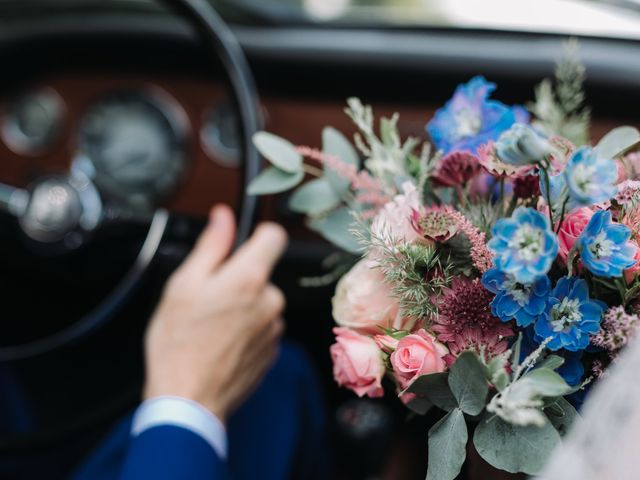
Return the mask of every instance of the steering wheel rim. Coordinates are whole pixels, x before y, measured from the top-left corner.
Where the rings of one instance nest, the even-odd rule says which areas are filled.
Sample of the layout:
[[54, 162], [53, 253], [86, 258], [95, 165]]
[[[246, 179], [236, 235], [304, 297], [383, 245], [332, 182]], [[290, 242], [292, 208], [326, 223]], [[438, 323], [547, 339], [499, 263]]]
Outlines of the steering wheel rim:
[[[236, 245], [242, 243], [250, 234], [255, 218], [257, 203], [257, 197], [245, 195], [246, 187], [257, 175], [260, 169], [260, 157], [252, 142], [252, 135], [261, 128], [262, 122], [256, 86], [246, 58], [236, 38], [229, 28], [213, 8], [206, 0], [159, 0], [190, 21], [207, 44], [209, 53], [215, 55], [215, 60], [221, 61], [228, 78], [237, 105], [243, 142], [242, 146], [244, 157], [244, 175], [243, 188], [238, 211], [238, 221]], [[107, 323], [121, 308], [139, 283], [154, 258], [165, 232], [170, 213], [163, 209], [158, 209], [154, 214], [146, 237], [133, 265], [114, 289], [90, 312], [72, 324], [43, 338], [11, 346], [0, 346], [0, 362], [5, 362], [28, 359], [51, 352], [82, 339]], [[4, 194], [11, 197], [11, 192]]]

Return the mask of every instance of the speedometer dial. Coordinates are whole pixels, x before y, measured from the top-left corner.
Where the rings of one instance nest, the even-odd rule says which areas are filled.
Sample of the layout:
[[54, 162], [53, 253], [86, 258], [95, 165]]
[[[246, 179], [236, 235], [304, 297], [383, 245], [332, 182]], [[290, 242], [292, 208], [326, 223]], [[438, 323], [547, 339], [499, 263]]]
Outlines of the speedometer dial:
[[131, 201], [148, 203], [168, 194], [181, 178], [186, 159], [185, 147], [186, 127], [186, 117], [178, 105], [168, 99], [144, 93], [127, 92], [110, 95], [92, 107], [86, 115], [81, 125], [79, 143], [80, 154], [78, 162], [85, 172], [90, 174], [98, 186], [114, 195], [125, 197]]

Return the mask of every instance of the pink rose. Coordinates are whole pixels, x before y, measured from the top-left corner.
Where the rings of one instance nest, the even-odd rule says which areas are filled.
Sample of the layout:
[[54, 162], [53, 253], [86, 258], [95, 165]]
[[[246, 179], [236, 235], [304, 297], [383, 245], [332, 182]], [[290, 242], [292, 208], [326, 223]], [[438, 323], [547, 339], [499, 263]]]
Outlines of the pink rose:
[[[634, 281], [636, 274], [640, 275], [640, 248], [636, 248], [634, 258], [637, 263], [633, 266], [625, 271], [625, 279], [628, 284]], [[636, 242], [632, 241], [630, 242], [637, 246]]]
[[568, 255], [571, 249], [593, 215], [593, 211], [587, 207], [583, 207], [573, 211], [565, 216], [558, 234], [558, 240], [559, 248], [558, 255], [566, 265], [568, 259]]
[[334, 320], [339, 326], [353, 328], [362, 333], [380, 333], [379, 327], [397, 329], [408, 329], [413, 325], [399, 315], [399, 302], [393, 297], [391, 288], [385, 281], [384, 276], [375, 262], [366, 258], [357, 263], [348, 273], [341, 278], [336, 287], [336, 291], [332, 301]]
[[334, 328], [333, 331], [336, 335], [336, 342], [329, 348], [333, 362], [333, 372], [335, 380], [338, 384], [354, 391], [359, 396], [380, 397], [384, 394], [381, 381], [385, 373], [385, 368], [382, 358], [381, 352], [372, 338], [361, 335], [347, 328]]
[[436, 341], [434, 336], [421, 329], [414, 334], [411, 334], [404, 337], [399, 341], [396, 350], [390, 355], [390, 361], [397, 379], [402, 389], [406, 388], [417, 378], [422, 375], [445, 371], [445, 362], [443, 357], [449, 353], [446, 347], [440, 343]]
[[407, 181], [402, 184], [403, 194], [397, 195], [380, 210], [374, 219], [371, 228], [373, 234], [378, 238], [390, 241], [390, 246], [407, 243], [411, 243], [421, 238], [418, 232], [414, 229], [412, 221], [412, 215], [414, 211], [420, 212], [422, 209], [419, 193], [415, 185], [411, 182]]
[[628, 177], [628, 173], [624, 163], [620, 160], [616, 160], [616, 164], [618, 175], [616, 182], [616, 184], [618, 184], [625, 181], [629, 179]]

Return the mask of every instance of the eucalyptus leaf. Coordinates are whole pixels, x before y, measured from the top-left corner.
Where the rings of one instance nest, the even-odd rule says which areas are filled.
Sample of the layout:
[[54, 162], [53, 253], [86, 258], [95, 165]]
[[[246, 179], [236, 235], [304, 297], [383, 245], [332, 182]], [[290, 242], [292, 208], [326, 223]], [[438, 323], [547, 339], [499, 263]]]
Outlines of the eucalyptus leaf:
[[551, 370], [555, 370], [565, 363], [565, 359], [557, 355], [552, 354], [549, 355], [543, 360], [537, 364], [537, 368], [546, 368]]
[[555, 409], [546, 409], [545, 412], [550, 422], [563, 437], [575, 422], [579, 421], [580, 416], [574, 407], [564, 398], [560, 396], [554, 405]]
[[459, 407], [466, 413], [470, 415], [478, 415], [482, 410], [486, 404], [488, 389], [487, 377], [488, 373], [486, 368], [476, 354], [470, 351], [467, 351], [462, 353], [451, 367], [448, 379], [449, 385], [454, 396], [457, 400]]
[[362, 248], [351, 231], [355, 227], [353, 218], [350, 213], [348, 208], [344, 207], [334, 211], [325, 216], [311, 219], [308, 223], [309, 227], [343, 250], [352, 253], [360, 253]]
[[505, 368], [506, 364], [506, 360], [504, 355], [498, 355], [490, 360], [487, 366], [488, 372], [488, 376], [490, 381], [495, 387], [499, 391], [504, 390], [510, 381], [510, 377]]
[[410, 409], [414, 413], [421, 415], [425, 415], [434, 405], [425, 397], [418, 396], [406, 403], [406, 407]]
[[[359, 156], [355, 149], [346, 137], [340, 132], [334, 128], [330, 127], [325, 127], [322, 132], [323, 153], [338, 157], [342, 162], [359, 168]], [[324, 176], [329, 182], [337, 194], [341, 196], [347, 191], [350, 185], [350, 180], [345, 178], [326, 165], [324, 168]]]
[[341, 199], [335, 192], [330, 183], [325, 178], [319, 178], [306, 183], [293, 193], [289, 201], [289, 207], [294, 211], [314, 216], [333, 209], [341, 203]]
[[302, 155], [296, 151], [295, 146], [288, 141], [278, 136], [267, 132], [261, 131], [253, 135], [253, 143], [262, 156], [279, 169], [289, 173], [295, 173], [302, 172], [303, 168], [303, 162]]
[[420, 376], [408, 387], [406, 391], [418, 395], [426, 397], [434, 405], [443, 410], [450, 411], [458, 406], [457, 402], [450, 389], [447, 379], [449, 373], [441, 372], [439, 373], [429, 374]]
[[504, 390], [508, 385], [510, 381], [509, 375], [504, 371], [498, 372], [493, 376], [492, 375], [491, 381], [495, 388], [500, 392]]
[[566, 394], [572, 389], [559, 374], [548, 368], [536, 368], [525, 375], [516, 383], [525, 382], [541, 396], [546, 397], [554, 397]]
[[613, 129], [603, 137], [595, 148], [599, 157], [613, 159], [622, 155], [632, 148], [640, 143], [640, 133], [636, 128], [628, 126], [622, 126]]
[[560, 442], [560, 435], [551, 423], [546, 420], [542, 427], [532, 426], [514, 426], [495, 416], [487, 422], [486, 417], [476, 428], [474, 436], [474, 444], [478, 452], [483, 459], [496, 468], [512, 473], [523, 472], [530, 475], [538, 474], [547, 461], [551, 453]]
[[429, 458], [427, 475], [426, 480], [454, 480], [459, 474], [466, 457], [466, 446], [468, 438], [468, 434], [463, 412], [458, 407], [449, 413], [429, 430]]
[[303, 180], [305, 174], [301, 171], [296, 173], [288, 173], [275, 167], [270, 167], [266, 169], [251, 182], [247, 190], [247, 195], [262, 195], [278, 193], [288, 190], [296, 186]]

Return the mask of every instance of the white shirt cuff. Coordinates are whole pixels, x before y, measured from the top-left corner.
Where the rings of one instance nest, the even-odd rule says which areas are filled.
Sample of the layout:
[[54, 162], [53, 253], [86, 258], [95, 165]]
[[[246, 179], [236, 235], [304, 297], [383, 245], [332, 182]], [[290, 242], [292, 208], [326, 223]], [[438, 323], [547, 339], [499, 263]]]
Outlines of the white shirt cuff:
[[137, 436], [149, 429], [155, 427], [169, 425], [180, 427], [189, 430], [204, 439], [214, 450], [222, 460], [226, 460], [228, 450], [226, 430], [221, 421], [208, 410], [195, 401], [181, 397], [173, 396], [159, 396], [144, 401], [135, 412], [132, 422], [131, 432], [132, 436]]

